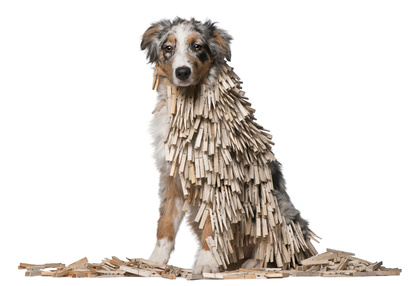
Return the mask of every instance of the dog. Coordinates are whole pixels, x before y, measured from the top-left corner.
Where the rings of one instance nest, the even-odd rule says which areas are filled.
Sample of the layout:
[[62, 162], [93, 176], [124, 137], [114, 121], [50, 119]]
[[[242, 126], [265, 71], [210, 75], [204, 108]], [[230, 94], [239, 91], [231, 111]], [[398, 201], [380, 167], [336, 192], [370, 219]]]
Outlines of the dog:
[[[157, 89], [158, 95], [157, 100], [158, 104], [166, 99], [166, 87], [170, 85], [182, 88], [186, 88], [203, 85], [212, 86], [217, 83], [218, 76], [224, 63], [231, 60], [231, 50], [230, 45], [232, 38], [226, 31], [217, 27], [216, 23], [209, 21], [202, 22], [192, 19], [175, 18], [174, 20], [162, 20], [154, 23], [144, 32], [141, 43], [141, 50], [146, 50], [148, 62], [159, 67], [162, 78]], [[169, 261], [170, 255], [174, 248], [176, 235], [184, 215], [183, 207], [184, 199], [181, 183], [178, 175], [170, 176], [171, 165], [165, 160], [164, 142], [167, 134], [167, 125], [169, 120], [167, 107], [163, 105], [156, 112], [151, 125], [151, 129], [154, 140], [154, 155], [160, 174], [159, 194], [160, 198], [160, 217], [158, 221], [156, 245], [149, 259], [155, 263], [165, 264]], [[308, 221], [302, 218], [299, 211], [294, 207], [287, 192], [281, 168], [281, 164], [277, 161], [271, 161], [270, 166], [274, 188], [272, 193], [277, 200], [280, 210], [288, 224], [292, 221], [299, 223], [305, 237], [308, 230]], [[205, 239], [211, 235], [211, 228], [207, 227], [200, 229], [195, 219], [199, 207], [191, 207], [188, 213], [188, 221], [200, 241], [201, 245], [193, 270], [193, 274], [200, 274], [204, 272], [219, 272], [219, 266], [212, 255]], [[253, 268], [259, 265], [253, 246], [246, 246], [244, 250], [245, 258], [241, 263], [243, 268]]]

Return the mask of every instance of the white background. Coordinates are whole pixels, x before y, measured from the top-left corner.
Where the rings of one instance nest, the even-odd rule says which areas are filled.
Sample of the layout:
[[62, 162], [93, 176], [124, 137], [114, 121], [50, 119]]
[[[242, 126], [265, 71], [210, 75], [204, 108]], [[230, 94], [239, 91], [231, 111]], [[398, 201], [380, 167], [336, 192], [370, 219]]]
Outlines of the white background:
[[[420, 164], [419, 104], [420, 86], [420, 9], [417, 1], [80, 1], [2, 1], [0, 5], [0, 187], [1, 235], [0, 280], [2, 285], [75, 285], [159, 283], [187, 283], [182, 278], [172, 282], [162, 279], [56, 279], [40, 277], [28, 278], [16, 266], [21, 262], [35, 263], [60, 262], [68, 264], [86, 256], [92, 263], [111, 256], [148, 258], [154, 245], [159, 202], [157, 197], [158, 177], [151, 154], [153, 148], [148, 130], [156, 94], [151, 90], [152, 70], [139, 46], [142, 33], [155, 21], [176, 16], [216, 21], [233, 35], [231, 64], [244, 82], [243, 87], [256, 110], [257, 121], [272, 132], [275, 141], [274, 152], [283, 165], [290, 195], [295, 205], [310, 222], [312, 229], [324, 239], [316, 247], [322, 253], [326, 247], [355, 252], [358, 257], [373, 261], [383, 261], [385, 266], [403, 268], [401, 277], [355, 278], [292, 278], [262, 282], [269, 284], [280, 283], [322, 285], [380, 283], [384, 285], [408, 284], [418, 270], [418, 203]], [[191, 268], [198, 244], [183, 224], [170, 264]], [[249, 284], [255, 281], [228, 282]]]

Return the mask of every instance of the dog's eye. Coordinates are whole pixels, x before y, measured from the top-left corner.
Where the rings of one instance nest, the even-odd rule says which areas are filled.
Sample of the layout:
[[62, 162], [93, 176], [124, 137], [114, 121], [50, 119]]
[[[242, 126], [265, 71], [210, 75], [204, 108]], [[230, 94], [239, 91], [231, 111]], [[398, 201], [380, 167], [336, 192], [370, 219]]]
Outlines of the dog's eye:
[[172, 52], [173, 48], [174, 47], [168, 45], [164, 47], [165, 52], [170, 53]]
[[194, 44], [193, 47], [194, 50], [196, 51], [200, 51], [202, 48], [202, 46], [198, 44]]

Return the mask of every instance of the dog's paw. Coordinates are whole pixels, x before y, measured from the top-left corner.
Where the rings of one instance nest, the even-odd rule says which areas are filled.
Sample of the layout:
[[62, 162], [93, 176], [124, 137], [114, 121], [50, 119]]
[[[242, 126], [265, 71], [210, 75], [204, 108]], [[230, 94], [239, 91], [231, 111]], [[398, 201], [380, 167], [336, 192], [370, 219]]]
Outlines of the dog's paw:
[[216, 273], [220, 272], [219, 269], [218, 265], [210, 251], [201, 250], [197, 261], [193, 269], [193, 274], [212, 273]]
[[170, 242], [165, 238], [157, 241], [155, 248], [152, 254], [149, 259], [149, 260], [158, 264], [167, 264], [169, 260], [170, 256], [171, 253], [174, 247], [173, 242]]
[[251, 258], [247, 260], [242, 264], [241, 268], [250, 269], [256, 268], [260, 268], [260, 261], [254, 258]]

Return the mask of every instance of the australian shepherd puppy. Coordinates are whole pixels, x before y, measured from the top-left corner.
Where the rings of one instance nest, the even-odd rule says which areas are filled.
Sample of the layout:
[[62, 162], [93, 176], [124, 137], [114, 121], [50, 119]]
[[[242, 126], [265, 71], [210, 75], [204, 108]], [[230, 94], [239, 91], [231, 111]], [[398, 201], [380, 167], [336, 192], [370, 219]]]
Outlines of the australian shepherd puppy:
[[[166, 89], [168, 85], [190, 88], [202, 84], [209, 86], [215, 85], [222, 65], [231, 59], [230, 42], [232, 38], [227, 32], [219, 28], [211, 21], [201, 22], [193, 19], [189, 20], [178, 18], [172, 21], [164, 20], [154, 23], [144, 33], [141, 44], [141, 49], [147, 51], [147, 57], [149, 61], [159, 67], [161, 78], [158, 88], [158, 104], [166, 99]], [[155, 147], [154, 155], [160, 174], [160, 184], [159, 193], [161, 201], [157, 232], [157, 241], [150, 260], [162, 264], [167, 263], [174, 248], [175, 237], [184, 215], [182, 208], [184, 201], [181, 184], [178, 175], [174, 177], [170, 176], [171, 165], [165, 160], [164, 142], [167, 132], [166, 128], [169, 118], [167, 107], [163, 105], [156, 113], [151, 124]], [[287, 222], [298, 221], [305, 235], [308, 228], [308, 222], [300, 217], [300, 213], [292, 204], [286, 190], [280, 164], [276, 161], [270, 164], [275, 189], [273, 193], [277, 199], [280, 210], [285, 217]], [[194, 275], [204, 272], [218, 272], [219, 268], [208, 247], [205, 239], [212, 234], [210, 228], [199, 229], [194, 219], [197, 213], [197, 207], [191, 206], [188, 217], [189, 222], [201, 243], [201, 247], [193, 271]], [[252, 247], [243, 250], [247, 259], [243, 261], [242, 267], [253, 268], [259, 263], [254, 256]]]

